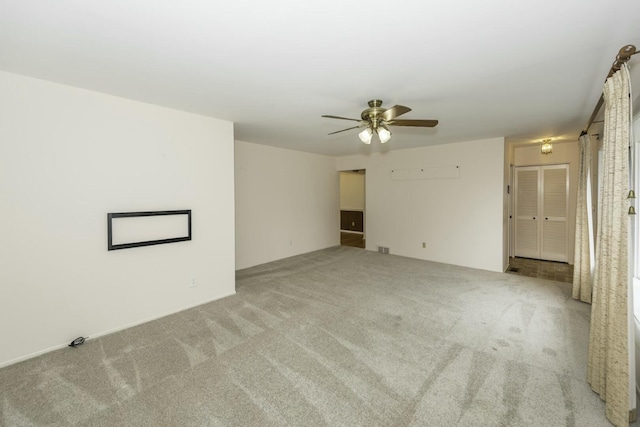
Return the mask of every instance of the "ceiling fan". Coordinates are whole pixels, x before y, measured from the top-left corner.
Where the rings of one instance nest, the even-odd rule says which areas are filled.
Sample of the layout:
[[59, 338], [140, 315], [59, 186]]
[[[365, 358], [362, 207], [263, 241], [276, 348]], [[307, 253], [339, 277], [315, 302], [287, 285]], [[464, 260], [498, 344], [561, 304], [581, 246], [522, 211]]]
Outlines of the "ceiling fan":
[[359, 133], [359, 137], [362, 142], [366, 144], [370, 144], [374, 133], [378, 135], [381, 143], [385, 143], [391, 139], [391, 133], [387, 126], [435, 127], [438, 123], [438, 120], [396, 120], [397, 117], [412, 110], [408, 107], [400, 105], [396, 105], [388, 109], [381, 107], [383, 101], [375, 99], [368, 102], [369, 108], [365, 109], [361, 114], [361, 120], [331, 115], [322, 115], [322, 117], [329, 118], [347, 120], [359, 122], [358, 125], [330, 133], [330, 135], [353, 129], [365, 127], [363, 131]]

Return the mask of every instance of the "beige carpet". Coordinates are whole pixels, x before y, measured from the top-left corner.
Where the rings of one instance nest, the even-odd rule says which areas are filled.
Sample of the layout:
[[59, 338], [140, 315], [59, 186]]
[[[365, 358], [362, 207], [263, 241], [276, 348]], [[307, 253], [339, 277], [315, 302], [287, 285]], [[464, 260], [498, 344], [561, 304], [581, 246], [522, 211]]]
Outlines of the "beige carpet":
[[570, 284], [450, 266], [346, 247], [336, 247], [237, 272], [237, 295], [89, 342], [79, 348], [65, 349], [0, 370], [0, 424], [6, 426], [368, 426], [607, 426], [602, 402], [585, 381], [586, 359], [590, 306], [570, 299]]

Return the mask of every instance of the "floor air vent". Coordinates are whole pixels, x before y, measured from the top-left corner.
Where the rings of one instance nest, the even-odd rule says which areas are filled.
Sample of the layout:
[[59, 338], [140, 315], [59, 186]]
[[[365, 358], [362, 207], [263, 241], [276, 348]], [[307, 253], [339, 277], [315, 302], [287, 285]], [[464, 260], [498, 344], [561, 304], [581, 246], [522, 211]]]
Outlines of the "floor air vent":
[[378, 246], [378, 252], [382, 254], [389, 254], [389, 249], [388, 247]]

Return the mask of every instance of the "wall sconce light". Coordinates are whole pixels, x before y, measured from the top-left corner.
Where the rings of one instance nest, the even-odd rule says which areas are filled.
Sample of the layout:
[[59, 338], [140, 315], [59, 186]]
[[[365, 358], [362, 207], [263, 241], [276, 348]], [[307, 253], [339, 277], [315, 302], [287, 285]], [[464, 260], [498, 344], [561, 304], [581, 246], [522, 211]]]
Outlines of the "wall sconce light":
[[542, 141], [543, 143], [541, 147], [541, 153], [544, 154], [548, 154], [552, 153], [552, 149], [553, 149], [550, 138], [546, 139], [545, 139]]

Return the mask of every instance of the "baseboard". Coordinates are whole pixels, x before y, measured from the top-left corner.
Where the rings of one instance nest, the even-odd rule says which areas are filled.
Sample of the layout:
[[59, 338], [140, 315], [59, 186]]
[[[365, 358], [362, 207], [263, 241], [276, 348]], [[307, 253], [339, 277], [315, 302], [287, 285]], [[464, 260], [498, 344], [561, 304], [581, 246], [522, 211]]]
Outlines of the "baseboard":
[[32, 353], [13, 359], [0, 363], [0, 369], [8, 366], [28, 360], [50, 352], [64, 348], [68, 346], [68, 343], [65, 343], [50, 347], [49, 348]]
[[[235, 289], [233, 292], [220, 296], [204, 302], [200, 302], [194, 305], [190, 305], [155, 316], [137, 321], [118, 327], [101, 332], [89, 334], [88, 339], [94, 339], [117, 332], [152, 321], [180, 312], [216, 301], [236, 294]], [[69, 342], [60, 344], [32, 353], [0, 363], [0, 368], [2, 368], [18, 363], [37, 357], [50, 352], [68, 347]]]
[[504, 271], [502, 272], [506, 273], [509, 270], [510, 266], [510, 262], [507, 262], [505, 267], [503, 264]]

